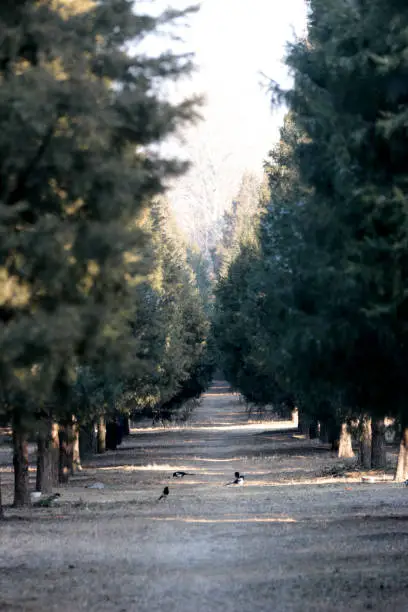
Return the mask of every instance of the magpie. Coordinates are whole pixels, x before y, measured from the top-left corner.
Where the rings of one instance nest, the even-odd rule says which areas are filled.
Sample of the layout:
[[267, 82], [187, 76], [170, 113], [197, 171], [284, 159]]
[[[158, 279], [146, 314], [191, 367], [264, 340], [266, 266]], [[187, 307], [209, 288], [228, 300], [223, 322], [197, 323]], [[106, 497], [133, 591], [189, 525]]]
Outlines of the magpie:
[[185, 472], [183, 471], [177, 471], [173, 473], [173, 478], [182, 478], [187, 475], [193, 475], [195, 474]]
[[51, 507], [56, 500], [61, 497], [60, 493], [56, 493], [46, 498], [40, 499], [33, 504], [33, 506], [38, 507]]
[[244, 485], [244, 479], [245, 479], [244, 475], [240, 475], [240, 473], [239, 472], [235, 472], [234, 476], [234, 480], [231, 482], [226, 484], [225, 486], [236, 485], [241, 486], [239, 485]]
[[165, 486], [163, 490], [163, 492], [161, 496], [159, 497], [158, 501], [159, 501], [164, 498], [168, 496], [169, 494], [169, 487], [167, 486]]

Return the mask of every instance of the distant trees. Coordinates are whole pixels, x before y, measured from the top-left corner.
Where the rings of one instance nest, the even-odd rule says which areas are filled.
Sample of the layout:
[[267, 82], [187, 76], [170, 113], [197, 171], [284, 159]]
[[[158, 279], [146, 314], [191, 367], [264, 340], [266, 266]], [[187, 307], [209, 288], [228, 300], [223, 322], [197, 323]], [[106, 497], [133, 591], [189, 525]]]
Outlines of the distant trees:
[[154, 266], [145, 289], [142, 319], [137, 310], [134, 329], [141, 342], [136, 356], [142, 364], [137, 378], [130, 377], [126, 384], [127, 388], [133, 389], [133, 409], [135, 413], [143, 411], [157, 419], [168, 418], [175, 409], [188, 399], [198, 397], [207, 386], [212, 374], [212, 358], [207, 345], [209, 326], [208, 316], [205, 311], [205, 301], [200, 293], [198, 280], [187, 260], [188, 249], [176, 227], [175, 221], [167, 201], [162, 198], [155, 202], [151, 209], [147, 223], [150, 233]]
[[220, 239], [218, 243], [212, 250], [211, 255], [215, 273], [221, 277], [225, 275], [230, 262], [235, 258], [239, 251], [241, 244], [246, 243], [252, 239], [254, 235], [254, 229], [258, 222], [258, 217], [262, 199], [267, 195], [267, 185], [261, 183], [257, 177], [249, 172], [245, 172], [242, 178], [236, 198], [232, 202], [231, 207], [225, 211], [222, 220], [222, 231]]
[[146, 213], [142, 225], [146, 242], [145, 264], [150, 261], [148, 273], [136, 283], [132, 308], [128, 312], [129, 322], [127, 334], [121, 341], [126, 350], [116, 366], [105, 359], [91, 368], [81, 369], [74, 387], [73, 405], [77, 406], [76, 413], [82, 415], [80, 422], [97, 423], [100, 428], [101, 418], [111, 422], [121, 414], [127, 414], [134, 417], [149, 416], [156, 420], [169, 419], [186, 400], [199, 396], [208, 385], [212, 372], [212, 359], [207, 345], [209, 326], [208, 317], [205, 310], [205, 301], [199, 291], [198, 280], [187, 260], [188, 249], [177, 228], [168, 203], [165, 198], [157, 198]]
[[250, 397], [243, 381], [252, 377], [256, 400], [280, 404], [291, 397], [309, 419], [319, 419], [324, 436], [334, 442], [348, 430], [343, 424], [359, 419], [366, 466], [384, 464], [383, 436], [385, 415], [397, 417], [403, 431], [397, 480], [407, 478], [406, 410], [407, 386], [407, 264], [408, 244], [406, 136], [408, 92], [404, 76], [407, 65], [404, 33], [408, 23], [408, 9], [401, 3], [326, 2], [310, 0], [308, 38], [290, 45], [286, 61], [294, 75], [294, 87], [286, 92], [275, 88], [277, 97], [286, 101], [290, 110], [281, 132], [281, 141], [272, 152], [266, 167], [271, 195], [258, 224], [259, 248], [249, 259], [246, 248], [240, 250], [216, 296], [216, 329], [219, 346], [226, 356], [227, 376]]
[[[45, 490], [55, 483], [55, 455], [59, 453], [60, 477], [70, 469], [77, 438], [77, 417], [95, 419], [114, 412], [129, 388], [130, 373], [146, 371], [162, 381], [161, 401], [168, 401], [193, 374], [201, 356], [207, 330], [199, 302], [186, 278], [178, 279], [178, 264], [170, 261], [170, 254], [159, 254], [146, 229], [144, 215], [154, 197], [163, 192], [165, 180], [183, 173], [185, 165], [157, 154], [153, 146], [195, 116], [196, 99], [173, 105], [161, 97], [159, 86], [163, 79], [175, 79], [192, 71], [191, 57], [166, 53], [154, 58], [137, 52], [137, 45], [150, 33], [185, 16], [189, 11], [168, 11], [156, 19], [132, 10], [132, 3], [113, 0], [45, 2], [27, 1], [0, 7], [0, 76], [2, 84], [0, 92], [0, 356], [1, 414], [12, 422], [15, 478], [15, 506], [29, 504], [27, 441], [33, 435], [38, 436], [40, 476], [36, 484]], [[158, 264], [164, 274], [157, 290], [148, 279]], [[153, 349], [144, 339], [157, 333]], [[137, 53], [127, 51], [130, 42]]]
[[172, 198], [173, 202], [176, 206], [178, 221], [190, 243], [196, 245], [207, 259], [217, 243], [220, 235], [222, 214], [228, 201], [233, 188], [233, 178], [228, 165], [231, 160], [233, 152], [226, 153], [219, 149], [210, 147], [210, 139], [200, 129], [195, 132], [194, 142], [183, 146], [183, 156], [186, 155], [191, 165], [189, 170], [183, 178], [175, 183]]

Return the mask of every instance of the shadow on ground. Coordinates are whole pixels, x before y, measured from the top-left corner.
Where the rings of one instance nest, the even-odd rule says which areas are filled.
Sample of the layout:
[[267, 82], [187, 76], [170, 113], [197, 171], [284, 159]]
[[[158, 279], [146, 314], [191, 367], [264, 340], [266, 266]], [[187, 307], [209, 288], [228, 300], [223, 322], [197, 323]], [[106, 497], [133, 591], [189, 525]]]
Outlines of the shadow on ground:
[[[339, 463], [327, 447], [293, 436], [293, 427], [288, 421], [247, 425], [243, 405], [217, 380], [186, 428], [152, 429], [148, 423], [140, 425], [119, 449], [84, 462], [84, 471], [74, 478], [69, 486], [61, 489], [62, 502], [57, 508], [7, 512], [12, 519], [1, 524], [0, 553], [0, 610], [42, 611], [139, 612], [226, 612], [344, 612], [369, 610], [393, 612], [408, 609], [408, 571], [406, 565], [407, 525], [407, 489], [390, 483], [362, 484], [361, 479], [321, 477], [322, 469]], [[225, 486], [236, 470], [246, 474], [245, 487]], [[11, 500], [11, 467], [2, 471], [7, 502]], [[171, 472], [182, 469], [193, 474], [175, 482]], [[99, 491], [85, 486], [98, 480], [106, 487]], [[169, 497], [157, 501], [166, 483], [170, 488]]]

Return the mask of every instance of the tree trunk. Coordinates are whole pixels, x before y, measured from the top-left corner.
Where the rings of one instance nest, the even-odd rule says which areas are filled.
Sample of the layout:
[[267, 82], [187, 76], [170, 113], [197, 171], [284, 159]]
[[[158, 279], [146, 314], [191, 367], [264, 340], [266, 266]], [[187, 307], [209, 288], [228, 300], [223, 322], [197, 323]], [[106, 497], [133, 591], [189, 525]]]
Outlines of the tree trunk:
[[338, 453], [340, 448], [341, 428], [335, 420], [333, 419], [328, 421], [327, 425], [328, 437], [328, 441], [331, 446], [331, 451]]
[[37, 463], [36, 486], [36, 490], [40, 491], [44, 494], [51, 494], [53, 487], [58, 485], [59, 446], [58, 429], [58, 423], [50, 423], [48, 431], [38, 437], [37, 448]]
[[338, 458], [354, 458], [354, 453], [352, 447], [351, 433], [348, 430], [347, 423], [341, 423], [340, 435], [338, 453]]
[[79, 432], [79, 451], [82, 458], [89, 456], [97, 452], [96, 438], [95, 431], [95, 425], [91, 424], [93, 425], [81, 426]]
[[98, 427], [97, 448], [97, 452], [100, 454], [105, 452], [106, 450], [106, 425], [104, 416], [101, 416], [98, 421]]
[[44, 436], [39, 436], [37, 442], [37, 460], [36, 483], [36, 490], [45, 494], [49, 494], [52, 493], [53, 484], [52, 481], [52, 466], [51, 451], [47, 442], [48, 442]]
[[299, 434], [304, 435], [308, 440], [309, 436], [309, 433], [310, 429], [311, 419], [309, 418], [305, 415], [300, 415], [298, 421], [298, 430]]
[[309, 427], [309, 436], [311, 440], [314, 439], [318, 438], [318, 429], [319, 429], [318, 425], [318, 421], [315, 419], [313, 419]]
[[73, 438], [72, 423], [68, 423], [59, 428], [59, 475], [58, 479], [60, 484], [66, 484], [68, 481], [73, 469]]
[[402, 433], [399, 453], [397, 467], [395, 477], [395, 482], [404, 482], [408, 477], [408, 427], [404, 427]]
[[361, 466], [365, 469], [370, 469], [372, 460], [372, 425], [371, 418], [363, 415], [361, 424], [360, 447], [360, 462]]
[[319, 434], [319, 438], [321, 443], [328, 444], [329, 442], [329, 429], [327, 423], [320, 421]]
[[82, 470], [80, 458], [80, 449], [79, 440], [80, 428], [78, 423], [75, 418], [73, 425], [72, 430], [73, 439], [72, 444], [73, 445], [72, 450], [72, 475]]
[[386, 467], [385, 435], [385, 425], [384, 420], [380, 419], [373, 419], [372, 426], [372, 467], [378, 469], [382, 469]]
[[116, 421], [108, 421], [106, 424], [106, 449], [111, 450], [116, 450], [118, 442], [118, 427]]
[[14, 507], [23, 507], [30, 504], [29, 483], [28, 442], [26, 432], [13, 427], [13, 455], [14, 477]]

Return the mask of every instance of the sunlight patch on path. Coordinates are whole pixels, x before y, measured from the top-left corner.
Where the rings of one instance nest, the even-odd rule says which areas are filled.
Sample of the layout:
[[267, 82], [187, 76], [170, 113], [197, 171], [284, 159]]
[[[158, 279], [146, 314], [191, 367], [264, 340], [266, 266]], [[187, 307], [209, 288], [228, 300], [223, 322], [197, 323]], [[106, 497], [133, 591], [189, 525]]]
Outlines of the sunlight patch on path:
[[117, 465], [109, 466], [102, 466], [97, 468], [98, 471], [113, 471], [117, 470], [130, 472], [139, 471], [171, 471], [173, 472], [181, 470], [185, 471], [188, 470], [193, 469], [197, 472], [201, 472], [208, 473], [202, 468], [197, 467], [191, 468], [190, 466], [177, 464], [172, 465], [168, 464], [127, 465], [121, 465]]
[[243, 433], [256, 431], [263, 432], [261, 431], [279, 430], [286, 431], [293, 430], [293, 431], [297, 430], [292, 421], [264, 421], [257, 423], [248, 423], [240, 424], [224, 422], [223, 424], [212, 424], [194, 425], [159, 427], [149, 427], [131, 428], [131, 434], [144, 433], [158, 433], [178, 431], [200, 432], [207, 431], [216, 433], [219, 432], [238, 432]]
[[231, 518], [213, 519], [189, 517], [149, 517], [154, 521], [171, 521], [189, 523], [219, 524], [224, 523], [297, 523], [296, 519], [288, 517], [259, 517], [237, 518]]

